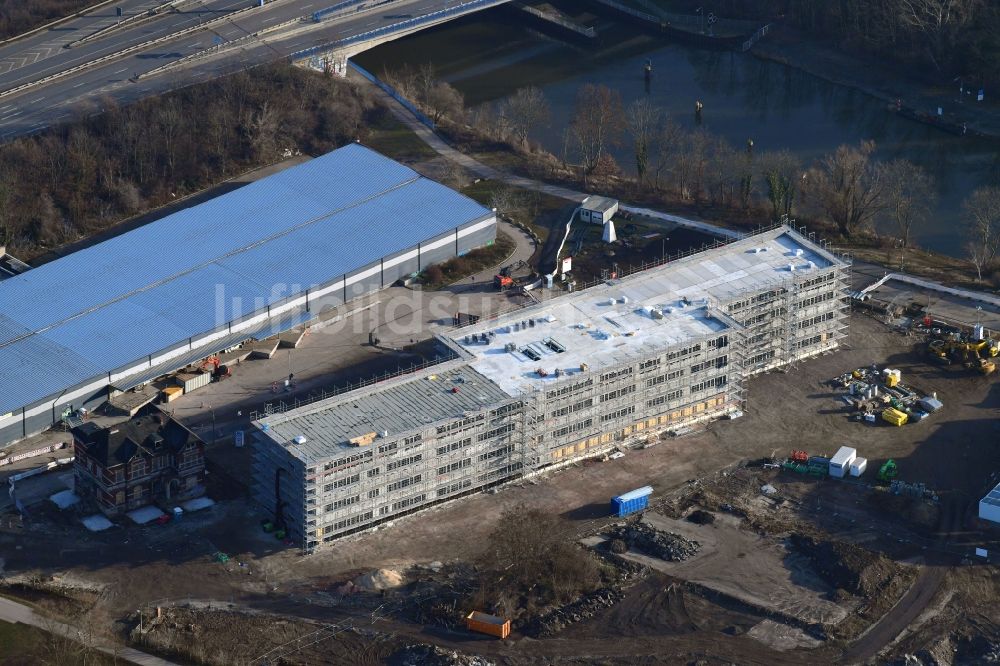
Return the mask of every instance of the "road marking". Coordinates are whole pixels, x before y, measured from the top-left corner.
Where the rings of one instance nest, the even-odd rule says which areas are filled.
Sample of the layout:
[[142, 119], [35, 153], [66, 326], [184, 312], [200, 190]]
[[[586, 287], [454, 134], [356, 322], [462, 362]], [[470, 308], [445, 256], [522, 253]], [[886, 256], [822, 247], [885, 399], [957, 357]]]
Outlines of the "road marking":
[[123, 72], [127, 71], [128, 68], [127, 67], [116, 71], [115, 74], [119, 74]]
[[86, 84], [86, 81], [85, 81], [72, 86], [74, 89], [77, 88], [78, 88]]
[[29, 103], [34, 104], [39, 102], [44, 101], [45, 98], [44, 97], [40, 97], [40, 98], [34, 100]]

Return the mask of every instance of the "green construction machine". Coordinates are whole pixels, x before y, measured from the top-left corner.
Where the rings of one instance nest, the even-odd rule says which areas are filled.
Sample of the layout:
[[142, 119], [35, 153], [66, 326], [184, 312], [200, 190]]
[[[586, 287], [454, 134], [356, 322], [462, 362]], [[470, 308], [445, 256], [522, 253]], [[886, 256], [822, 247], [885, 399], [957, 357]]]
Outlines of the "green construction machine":
[[898, 473], [897, 465], [893, 459], [889, 459], [879, 469], [877, 477], [878, 481], [885, 483], [890, 483], [897, 477]]

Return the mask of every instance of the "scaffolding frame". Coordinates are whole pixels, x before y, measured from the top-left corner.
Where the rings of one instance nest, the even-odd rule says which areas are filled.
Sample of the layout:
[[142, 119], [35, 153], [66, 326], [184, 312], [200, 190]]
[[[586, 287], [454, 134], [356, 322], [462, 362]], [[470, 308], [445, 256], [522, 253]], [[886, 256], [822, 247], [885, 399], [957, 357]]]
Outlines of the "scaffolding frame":
[[[627, 351], [607, 365], [546, 382], [498, 404], [432, 423], [414, 423], [414, 428], [373, 444], [369, 455], [348, 466], [338, 466], [344, 452], [332, 452], [329, 459], [305, 464], [304, 470], [289, 472], [288, 484], [299, 478], [304, 487], [287, 492], [289, 499], [301, 503], [301, 525], [292, 528], [307, 551], [330, 541], [494, 486], [530, 476], [553, 467], [604, 454], [614, 448], [644, 444], [648, 437], [687, 423], [720, 416], [747, 406], [747, 377], [778, 366], [793, 367], [798, 360], [835, 348], [847, 335], [849, 263], [833, 262], [830, 267], [806, 273], [789, 272], [749, 290], [729, 289], [726, 301], [704, 304], [710, 316], [726, 324], [726, 328], [655, 349]], [[266, 442], [270, 451], [254, 460], [254, 482], [266, 501], [276, 468], [283, 464], [275, 446]], [[451, 337], [440, 338], [458, 357], [437, 365], [437, 369], [466, 363], [469, 355]], [[387, 383], [355, 389], [370, 394], [378, 393]], [[420, 459], [389, 469], [392, 463], [419, 455]], [[702, 384], [725, 377], [724, 382], [713, 387]], [[738, 283], [736, 276], [721, 284]], [[680, 353], [696, 346], [698, 352]], [[562, 392], [578, 383], [581, 388]], [[699, 364], [709, 364], [693, 373]]]

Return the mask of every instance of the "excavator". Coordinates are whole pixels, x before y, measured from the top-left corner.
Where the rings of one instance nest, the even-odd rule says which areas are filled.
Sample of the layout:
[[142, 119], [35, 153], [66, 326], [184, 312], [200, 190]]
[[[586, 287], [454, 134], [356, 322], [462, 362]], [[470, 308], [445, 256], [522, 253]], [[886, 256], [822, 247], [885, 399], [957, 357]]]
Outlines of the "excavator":
[[513, 276], [513, 272], [525, 265], [525, 261], [521, 260], [513, 264], [502, 267], [498, 273], [494, 277], [494, 286], [497, 290], [502, 292], [519, 286], [519, 280]]
[[976, 371], [983, 375], [989, 375], [996, 371], [996, 362], [992, 360], [1000, 354], [1000, 342], [988, 339], [978, 340], [945, 338], [931, 340], [928, 344], [928, 352], [933, 359], [944, 364], [961, 363], [968, 369]]
[[221, 381], [230, 377], [232, 373], [230, 368], [226, 365], [221, 364], [219, 357], [215, 355], [212, 355], [203, 360], [200, 367], [203, 371], [208, 371], [211, 365], [212, 381]]

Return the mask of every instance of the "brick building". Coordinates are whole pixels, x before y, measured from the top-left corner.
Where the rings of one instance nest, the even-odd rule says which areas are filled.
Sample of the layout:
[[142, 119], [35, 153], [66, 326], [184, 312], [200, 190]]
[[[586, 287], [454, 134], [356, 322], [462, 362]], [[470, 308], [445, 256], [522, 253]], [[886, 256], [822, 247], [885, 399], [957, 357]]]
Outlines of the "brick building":
[[204, 443], [184, 426], [163, 414], [151, 414], [103, 429], [92, 422], [73, 428], [76, 493], [84, 500], [91, 500], [109, 517], [150, 504], [174, 502], [199, 496], [204, 493]]

